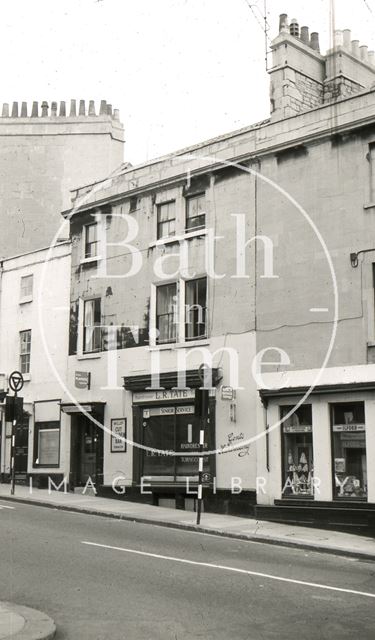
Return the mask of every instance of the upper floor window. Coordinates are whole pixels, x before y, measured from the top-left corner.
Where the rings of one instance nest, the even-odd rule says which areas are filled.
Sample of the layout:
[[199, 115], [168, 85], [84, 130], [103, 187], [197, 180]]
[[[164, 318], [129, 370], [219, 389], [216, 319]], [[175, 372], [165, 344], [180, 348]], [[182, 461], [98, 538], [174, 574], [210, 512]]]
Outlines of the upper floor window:
[[158, 335], [157, 342], [162, 343], [175, 342], [177, 333], [177, 324], [178, 320], [176, 311], [177, 283], [173, 283], [156, 287], [156, 328], [159, 332]]
[[20, 369], [21, 373], [26, 374], [30, 373], [30, 367], [31, 345], [31, 330], [25, 330], [20, 332]]
[[185, 340], [191, 340], [206, 337], [207, 333], [207, 278], [205, 277], [185, 282]]
[[84, 226], [84, 258], [93, 258], [98, 256], [98, 245], [99, 243], [97, 229], [97, 223], [91, 223]]
[[186, 198], [186, 230], [192, 230], [204, 227], [205, 225], [205, 198], [204, 194], [200, 194]]
[[23, 276], [21, 277], [20, 286], [20, 301], [23, 302], [30, 301], [32, 300], [33, 288], [33, 276], [32, 274], [30, 275]]
[[168, 201], [170, 202], [162, 203], [157, 205], [157, 239], [174, 236], [176, 232], [176, 216], [175, 201]]
[[101, 301], [99, 297], [95, 299], [87, 300], [84, 303], [83, 332], [83, 353], [90, 353], [100, 351], [101, 347]]

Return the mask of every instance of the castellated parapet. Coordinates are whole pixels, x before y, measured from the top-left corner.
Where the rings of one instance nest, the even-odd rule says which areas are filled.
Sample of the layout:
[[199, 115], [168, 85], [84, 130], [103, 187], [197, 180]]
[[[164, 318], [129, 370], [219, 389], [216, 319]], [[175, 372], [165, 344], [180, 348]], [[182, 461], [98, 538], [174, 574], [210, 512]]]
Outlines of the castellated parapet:
[[[3, 103], [0, 107], [0, 259], [47, 246], [53, 239], [61, 224], [60, 212], [70, 206], [70, 190], [93, 183], [106, 178], [123, 163], [124, 132], [118, 109], [113, 109], [111, 104], [103, 99], [97, 106], [94, 101], [74, 100], [66, 101], [44, 101]], [[60, 235], [68, 235], [62, 228]]]

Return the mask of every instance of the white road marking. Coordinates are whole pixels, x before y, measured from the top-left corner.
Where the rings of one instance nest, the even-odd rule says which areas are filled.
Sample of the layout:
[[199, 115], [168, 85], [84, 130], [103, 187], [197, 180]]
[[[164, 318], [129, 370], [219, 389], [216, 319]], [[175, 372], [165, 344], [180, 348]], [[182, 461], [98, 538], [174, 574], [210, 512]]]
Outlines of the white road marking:
[[310, 312], [319, 313], [324, 313], [329, 311], [329, 309], [327, 308], [316, 308], [312, 307], [314, 308], [310, 308]]
[[14, 510], [16, 508], [12, 506], [4, 505], [0, 504], [0, 509], [4, 509], [2, 508]]
[[299, 585], [326, 590], [357, 595], [375, 599], [375, 593], [364, 592], [355, 590], [331, 586], [323, 584], [298, 580], [264, 573], [247, 570], [229, 566], [195, 561], [171, 556], [168, 556], [126, 548], [108, 545], [87, 541], [81, 541], [81, 543], [87, 545], [95, 547], [119, 551], [142, 556], [181, 563], [191, 565], [223, 570], [248, 575]]

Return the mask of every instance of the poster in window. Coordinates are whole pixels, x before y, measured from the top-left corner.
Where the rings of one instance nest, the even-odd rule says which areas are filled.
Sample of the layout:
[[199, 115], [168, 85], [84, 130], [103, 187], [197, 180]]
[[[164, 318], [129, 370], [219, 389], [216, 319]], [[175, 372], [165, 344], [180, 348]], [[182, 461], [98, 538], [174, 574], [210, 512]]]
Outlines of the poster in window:
[[119, 419], [111, 419], [111, 452], [126, 452], [126, 440], [125, 442], [126, 434], [126, 418]]

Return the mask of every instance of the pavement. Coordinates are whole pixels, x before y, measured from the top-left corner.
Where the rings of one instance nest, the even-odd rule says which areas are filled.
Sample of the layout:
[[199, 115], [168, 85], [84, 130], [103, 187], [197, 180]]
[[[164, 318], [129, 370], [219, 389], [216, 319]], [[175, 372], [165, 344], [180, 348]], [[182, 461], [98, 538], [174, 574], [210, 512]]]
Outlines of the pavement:
[[49, 640], [55, 637], [56, 628], [52, 619], [44, 613], [37, 610], [7, 602], [0, 602], [0, 640]]
[[287, 547], [291, 547], [328, 553], [366, 560], [375, 560], [375, 542], [373, 538], [335, 531], [312, 528], [211, 513], [202, 513], [200, 526], [196, 526], [196, 514], [192, 512], [120, 500], [60, 491], [33, 488], [31, 494], [28, 486], [16, 486], [15, 496], [10, 496], [10, 485], [0, 483], [0, 499], [24, 502], [61, 510], [85, 513], [147, 524], [207, 533], [214, 535], [242, 540], [257, 541]]

